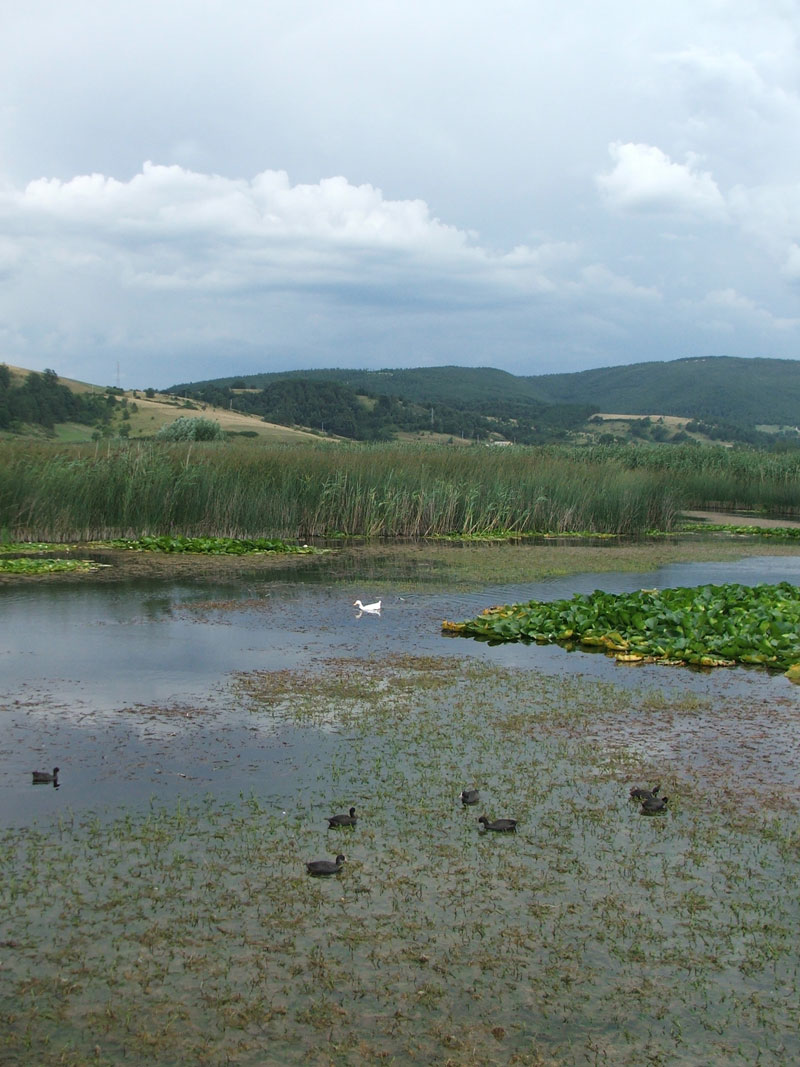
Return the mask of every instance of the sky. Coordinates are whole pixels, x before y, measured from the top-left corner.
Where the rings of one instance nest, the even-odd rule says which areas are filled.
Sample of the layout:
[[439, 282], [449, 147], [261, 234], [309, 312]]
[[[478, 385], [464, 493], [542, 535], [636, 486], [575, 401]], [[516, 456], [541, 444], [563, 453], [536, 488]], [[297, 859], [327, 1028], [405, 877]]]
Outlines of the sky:
[[800, 355], [800, 0], [561, 0], [134, 0], [0, 0], [0, 362], [122, 388], [161, 387], [214, 377], [305, 368], [488, 366], [527, 376], [709, 354], [794, 359]]

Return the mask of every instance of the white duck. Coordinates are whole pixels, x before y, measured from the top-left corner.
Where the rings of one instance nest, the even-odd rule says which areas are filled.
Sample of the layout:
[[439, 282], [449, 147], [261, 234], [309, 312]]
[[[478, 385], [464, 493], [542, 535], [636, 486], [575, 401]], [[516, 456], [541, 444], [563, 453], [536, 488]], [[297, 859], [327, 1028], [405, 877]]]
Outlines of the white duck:
[[366, 605], [362, 604], [361, 600], [357, 599], [352, 606], [359, 608], [359, 612], [365, 612], [375, 614], [379, 614], [381, 610], [381, 601], [379, 600], [371, 604]]

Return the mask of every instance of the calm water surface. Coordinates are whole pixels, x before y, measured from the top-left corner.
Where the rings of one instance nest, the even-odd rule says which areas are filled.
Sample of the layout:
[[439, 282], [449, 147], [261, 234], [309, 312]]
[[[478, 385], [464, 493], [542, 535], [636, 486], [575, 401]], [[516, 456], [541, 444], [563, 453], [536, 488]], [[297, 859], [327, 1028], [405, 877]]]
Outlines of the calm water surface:
[[[307, 753], [326, 741], [313, 731], [275, 727], [237, 705], [228, 685], [234, 672], [320, 666], [331, 657], [371, 657], [402, 653], [481, 658], [489, 662], [555, 674], [567, 670], [628, 685], [650, 684], [669, 689], [773, 696], [782, 701], [800, 701], [800, 691], [780, 675], [742, 669], [705, 672], [671, 671], [658, 666], [623, 669], [607, 658], [548, 646], [490, 645], [441, 635], [441, 620], [470, 618], [488, 605], [533, 599], [555, 599], [600, 588], [613, 592], [736, 581], [748, 584], [786, 580], [800, 585], [800, 557], [753, 557], [739, 562], [672, 565], [646, 574], [592, 574], [456, 593], [433, 584], [424, 592], [405, 592], [393, 581], [388, 595], [377, 578], [370, 587], [342, 582], [332, 585], [298, 573], [291, 580], [259, 577], [223, 583], [40, 584], [5, 588], [0, 593], [0, 823], [14, 825], [69, 812], [104, 811], [119, 805], [213, 790], [216, 794], [267, 790], [278, 805], [296, 786]], [[59, 788], [31, 785], [30, 770], [61, 767]], [[359, 615], [351, 604], [357, 596], [365, 602], [383, 597], [381, 616]]]

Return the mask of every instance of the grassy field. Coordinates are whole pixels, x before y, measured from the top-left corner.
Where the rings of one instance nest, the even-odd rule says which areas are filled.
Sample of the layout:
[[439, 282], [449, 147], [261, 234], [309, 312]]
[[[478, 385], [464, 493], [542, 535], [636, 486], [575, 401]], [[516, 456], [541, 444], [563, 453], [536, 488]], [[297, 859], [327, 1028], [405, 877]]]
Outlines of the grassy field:
[[141, 392], [127, 394], [129, 401], [128, 408], [135, 404], [138, 411], [130, 411], [131, 438], [152, 436], [164, 426], [183, 416], [201, 416], [219, 423], [223, 430], [229, 434], [243, 433], [254, 434], [258, 440], [268, 443], [296, 443], [314, 441], [320, 436], [306, 431], [263, 421], [259, 416], [181, 400], [168, 394], [155, 394], [151, 399]]

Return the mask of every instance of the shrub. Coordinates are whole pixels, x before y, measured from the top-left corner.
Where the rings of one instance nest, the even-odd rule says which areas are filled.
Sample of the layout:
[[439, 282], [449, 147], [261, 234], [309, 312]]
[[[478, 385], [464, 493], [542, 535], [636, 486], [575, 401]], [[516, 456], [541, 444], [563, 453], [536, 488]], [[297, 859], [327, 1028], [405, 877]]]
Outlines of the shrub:
[[223, 440], [225, 435], [220, 425], [215, 421], [199, 417], [182, 417], [169, 424], [162, 427], [155, 436], [157, 440], [173, 442], [180, 441], [204, 441]]

